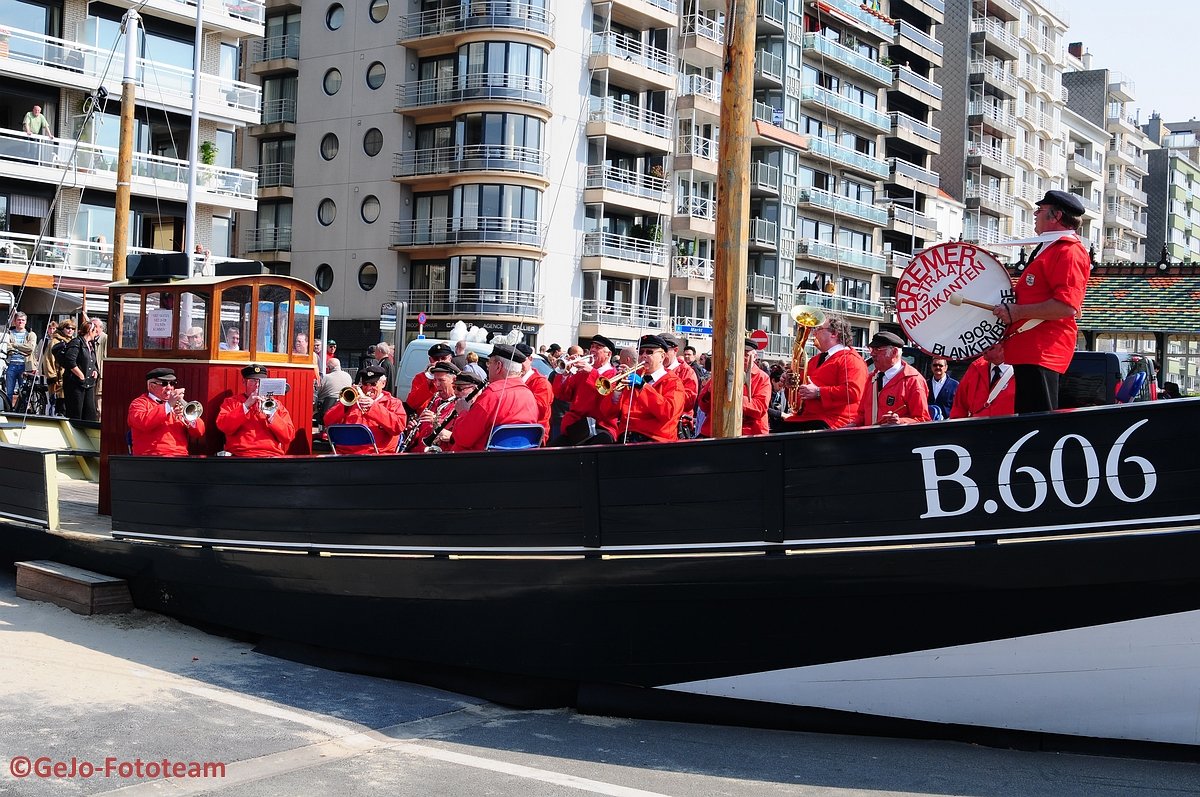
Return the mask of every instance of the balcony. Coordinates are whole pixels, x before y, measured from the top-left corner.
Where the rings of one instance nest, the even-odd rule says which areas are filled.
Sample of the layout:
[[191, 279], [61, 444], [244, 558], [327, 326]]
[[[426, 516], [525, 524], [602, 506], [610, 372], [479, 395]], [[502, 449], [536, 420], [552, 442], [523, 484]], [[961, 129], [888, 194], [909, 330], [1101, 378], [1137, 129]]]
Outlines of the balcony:
[[449, 246], [486, 243], [541, 249], [547, 227], [534, 220], [505, 217], [478, 216], [453, 218], [405, 220], [392, 222], [389, 246], [396, 248], [433, 246]]
[[1098, 201], [1090, 197], [1085, 193], [1086, 189], [1082, 187], [1071, 185], [1070, 192], [1076, 195], [1087, 211], [1099, 214], [1100, 210], [1100, 205]]
[[932, 218], [910, 208], [890, 202], [887, 206], [887, 213], [891, 229], [920, 238], [930, 238], [937, 236], [937, 228], [936, 221]]
[[723, 64], [724, 20], [723, 15], [715, 19], [696, 11], [682, 20], [679, 32], [679, 56], [691, 64], [703, 67], [718, 68]]
[[887, 114], [881, 113], [877, 110], [852, 101], [822, 87], [805, 83], [801, 88], [801, 100], [837, 114], [848, 120], [865, 124], [882, 132], [887, 132], [892, 126]]
[[720, 113], [720, 83], [700, 75], [680, 75], [678, 80], [676, 106], [681, 116], [691, 112], [698, 116], [708, 117], [715, 123], [719, 123]]
[[675, 58], [667, 51], [652, 47], [639, 40], [611, 31], [592, 34], [590, 70], [606, 69], [619, 73], [622, 77], [620, 81], [623, 86], [641, 91], [654, 90], [671, 90], [676, 84]]
[[[0, 129], [0, 161], [11, 166], [6, 176], [27, 179], [49, 184], [57, 184], [65, 179], [68, 185], [104, 191], [116, 191], [118, 148], [75, 143], [67, 139], [31, 139], [21, 131]], [[138, 152], [133, 154], [131, 190], [134, 195], [186, 202], [190, 168], [187, 161]], [[255, 210], [258, 190], [256, 174], [246, 171], [198, 164], [196, 183], [201, 192], [197, 199], [201, 203], [241, 210]]]
[[750, 165], [750, 175], [749, 182], [752, 195], [758, 196], [765, 195], [778, 196], [780, 183], [780, 170], [778, 166], [754, 160]]
[[475, 0], [468, 4], [458, 4], [401, 17], [397, 44], [420, 39], [451, 37], [456, 34], [468, 31], [491, 30], [514, 30], [537, 34], [547, 38], [554, 38], [554, 16], [543, 6], [512, 2], [490, 2]]
[[[201, 5], [201, 21], [205, 32], [225, 32], [248, 36], [261, 35], [265, 17], [265, 4], [260, 0], [202, 0]], [[122, 8], [132, 8], [194, 29], [196, 18], [196, 3], [192, 0], [150, 0], [144, 3], [139, 0], [114, 0], [113, 5]]]
[[[263, 101], [260, 125], [252, 126], [257, 128], [261, 126], [293, 124], [296, 122], [296, 115], [297, 103], [295, 99], [286, 98]], [[259, 134], [253, 131], [252, 134]]]
[[[0, 60], [0, 75], [8, 75], [90, 93], [102, 84], [108, 91], [110, 97], [119, 98], [124, 67], [123, 52], [112, 53], [84, 44], [12, 28], [8, 36], [8, 58]], [[202, 72], [199, 78], [200, 112], [203, 116], [230, 122], [249, 123], [258, 121], [261, 91], [258, 86]], [[193, 71], [139, 57], [135, 71], [143, 87], [138, 103], [153, 107], [164, 107], [183, 114], [190, 114], [193, 94]]]
[[778, 235], [777, 226], [775, 222], [755, 217], [748, 220], [748, 244], [751, 249], [762, 250], [777, 250]]
[[503, 101], [549, 107], [551, 94], [551, 85], [541, 78], [509, 73], [474, 73], [450, 78], [432, 78], [401, 84], [397, 87], [397, 108], [404, 111], [411, 111], [417, 108], [459, 104], [476, 100]]
[[678, 24], [678, 3], [674, 0], [615, 0], [612, 10], [612, 17], [614, 21], [631, 28], [641, 30], [673, 27]]
[[593, 165], [587, 167], [585, 189], [600, 189], [647, 200], [653, 203], [661, 203], [669, 200], [670, 183], [666, 178], [605, 165]]
[[893, 80], [891, 70], [876, 61], [869, 59], [833, 40], [818, 33], [805, 33], [803, 39], [803, 51], [817, 53], [853, 71], [858, 75], [866, 78], [881, 86], [889, 86]]
[[1018, 37], [995, 19], [990, 17], [973, 17], [970, 24], [971, 38], [972, 43], [983, 43], [983, 54], [989, 55], [1004, 61], [1016, 61], [1021, 58], [1022, 50]]
[[[80, 278], [102, 284], [112, 280], [113, 244], [96, 241], [53, 237], [0, 231], [0, 268], [32, 269], [30, 274]], [[131, 246], [128, 254], [158, 254], [166, 251]]]
[[1104, 173], [1102, 162], [1098, 159], [1092, 158], [1081, 152], [1074, 152], [1068, 158], [1068, 165], [1075, 169], [1094, 179], [1099, 179]]
[[760, 50], [756, 52], [755, 61], [754, 82], [755, 88], [773, 88], [782, 86], [784, 71], [782, 57], [769, 51]]
[[626, 102], [607, 97], [602, 98], [590, 97], [587, 135], [616, 134], [609, 127], [623, 128], [659, 141], [647, 141], [648, 146], [659, 146], [665, 148], [669, 145], [672, 129], [672, 121], [670, 117]]
[[982, 143], [970, 142], [967, 148], [967, 167], [978, 167], [991, 174], [1010, 178], [1014, 176], [1016, 163], [1014, 156], [1002, 147]]
[[1111, 100], [1122, 102], [1133, 102], [1136, 98], [1136, 84], [1130, 80], [1122, 73], [1110, 70], [1108, 74], [1109, 81], [1107, 90]]
[[890, 112], [889, 117], [891, 135], [927, 150], [935, 154], [940, 153], [941, 132], [939, 128], [927, 124], [903, 112]]
[[822, 189], [812, 188], [801, 188], [798, 194], [798, 203], [820, 208], [836, 213], [845, 215], [881, 226], [887, 223], [887, 211], [872, 204], [862, 202], [838, 195]]
[[830, 139], [811, 137], [809, 141], [809, 149], [813, 154], [827, 159], [844, 167], [878, 178], [885, 178], [889, 172], [888, 164], [884, 160], [867, 155], [849, 147], [840, 144]]
[[936, 194], [940, 185], [940, 178], [937, 173], [906, 161], [898, 158], [888, 158], [888, 164], [890, 165], [889, 182], [903, 186], [909, 189], [929, 194]]
[[244, 254], [269, 252], [290, 253], [292, 246], [292, 227], [269, 227], [251, 228], [244, 231], [241, 241], [241, 249]]
[[548, 157], [546, 153], [534, 148], [494, 144], [479, 144], [434, 148], [402, 152], [394, 155], [392, 175], [394, 179], [474, 172], [483, 172], [517, 174], [545, 177]]
[[896, 36], [895, 41], [895, 46], [905, 49], [936, 67], [942, 66], [944, 48], [942, 43], [938, 41], [928, 34], [920, 30], [905, 20], [897, 20], [894, 27]]
[[271, 162], [257, 165], [258, 185], [259, 189], [289, 188], [294, 186], [294, 167], [292, 163]]
[[706, 175], [715, 175], [719, 148], [717, 140], [694, 135], [683, 135], [678, 138], [674, 165], [677, 172], [690, 171], [700, 172]]
[[[628, 302], [584, 299], [582, 303], [581, 323], [611, 326], [631, 330], [661, 329], [664, 316], [663, 309], [656, 305], [637, 304]], [[584, 330], [580, 330], [580, 334], [584, 335]]]
[[821, 0], [821, 7], [825, 9], [827, 13], [832, 11], [838, 20], [853, 23], [859, 32], [871, 34], [875, 38], [882, 42], [891, 43], [894, 39], [895, 34], [893, 23], [880, 18], [867, 12], [861, 4], [852, 0]]
[[776, 300], [776, 281], [774, 277], [751, 273], [747, 279], [747, 301], [756, 304], [774, 305]]
[[1002, 61], [991, 61], [980, 59], [971, 61], [969, 68], [969, 72], [973, 79], [977, 79], [983, 82], [986, 87], [991, 87], [993, 91], [1011, 100], [1017, 96], [1017, 80], [1014, 74], [1005, 68]]
[[994, 186], [972, 184], [968, 182], [965, 192], [966, 203], [968, 208], [979, 207], [996, 214], [1006, 215], [1011, 214], [1014, 208], [1014, 199], [1012, 195]]
[[419, 289], [400, 291], [396, 293], [397, 300], [407, 302], [409, 307], [421, 308], [427, 314], [454, 318], [483, 316], [488, 317], [504, 316], [540, 320], [544, 313], [544, 301], [542, 296], [536, 292], [493, 289]]
[[973, 0], [973, 9], [978, 14], [986, 13], [1008, 22], [1019, 21], [1021, 8], [1019, 0]]
[[[1106, 117], [1107, 129], [1111, 132], [1123, 132], [1128, 134], [1141, 135], [1141, 131], [1136, 117], [1124, 114]], [[1117, 127], [1117, 131], [1112, 129]]]
[[849, 265], [879, 273], [886, 273], [887, 269], [886, 259], [882, 256], [833, 244], [810, 239], [797, 242], [797, 255], [804, 258], [826, 262], [839, 265]]
[[[278, 61], [298, 61], [299, 55], [300, 35], [280, 35], [267, 38], [257, 39], [251, 42], [250, 62], [252, 69], [256, 66]], [[298, 64], [289, 64], [287, 68], [294, 69], [298, 68]]]
[[832, 312], [870, 318], [880, 320], [884, 319], [884, 309], [882, 303], [860, 299], [840, 296], [817, 291], [806, 290], [798, 292], [795, 298], [797, 303], [819, 307]]
[[710, 237], [715, 235], [716, 205], [716, 200], [710, 197], [685, 195], [678, 198], [676, 203], [672, 225], [672, 232]]
[[595, 257], [647, 266], [667, 267], [668, 263], [668, 249], [664, 242], [606, 232], [593, 231], [584, 233], [582, 253], [583, 258]]
[[892, 69], [895, 80], [893, 87], [901, 93], [916, 100], [934, 110], [941, 110], [943, 92], [941, 86], [923, 77], [907, 67], [895, 65]]
[[761, 0], [758, 5], [757, 14], [757, 21], [760, 29], [765, 28], [781, 34], [786, 30], [787, 12], [787, 6], [785, 0]]
[[1010, 138], [1016, 136], [1016, 121], [1009, 109], [1002, 104], [979, 101], [973, 101], [969, 103], [968, 112], [969, 117], [973, 117], [979, 121], [969, 120], [969, 124], [982, 124], [984, 131], [1001, 138]]
[[1138, 182], [1126, 179], [1111, 179], [1105, 184], [1109, 192], [1115, 191], [1127, 197], [1133, 202], [1141, 206], [1147, 205], [1147, 195], [1140, 187]]
[[713, 289], [713, 285], [715, 264], [713, 260], [696, 256], [686, 255], [673, 258], [669, 287], [670, 292], [675, 293], [710, 295]]

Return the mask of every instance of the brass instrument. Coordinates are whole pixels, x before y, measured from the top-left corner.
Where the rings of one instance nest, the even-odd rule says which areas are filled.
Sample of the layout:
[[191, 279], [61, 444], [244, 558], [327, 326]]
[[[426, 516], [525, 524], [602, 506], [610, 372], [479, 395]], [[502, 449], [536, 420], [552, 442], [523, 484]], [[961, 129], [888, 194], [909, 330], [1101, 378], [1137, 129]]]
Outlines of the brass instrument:
[[265, 416], [268, 418], [272, 417], [278, 410], [279, 406], [278, 401], [273, 396], [269, 396], [261, 402], [261, 409]]
[[805, 349], [811, 331], [825, 322], [825, 313], [821, 308], [805, 305], [795, 305], [789, 311], [789, 315], [797, 326], [798, 330], [793, 343], [790, 371], [791, 375], [786, 388], [789, 408], [794, 415], [803, 409], [803, 401], [798, 394], [798, 388], [807, 381], [808, 357]]
[[201, 417], [203, 413], [203, 405], [197, 401], [191, 401], [182, 406], [182, 419], [189, 424], [193, 423]]
[[596, 390], [602, 396], [607, 396], [611, 394], [625, 389], [630, 386], [630, 379], [633, 375], [646, 368], [646, 363], [643, 362], [622, 371], [610, 378], [602, 377], [597, 378], [596, 383]]
[[556, 373], [567, 375], [574, 372], [577, 367], [583, 364], [591, 365], [594, 364], [594, 355], [590, 354], [584, 355], [577, 355], [573, 357], [564, 357], [560, 359], [554, 369]]
[[339, 391], [339, 403], [348, 408], [356, 404], [362, 394], [356, 386], [348, 386]]

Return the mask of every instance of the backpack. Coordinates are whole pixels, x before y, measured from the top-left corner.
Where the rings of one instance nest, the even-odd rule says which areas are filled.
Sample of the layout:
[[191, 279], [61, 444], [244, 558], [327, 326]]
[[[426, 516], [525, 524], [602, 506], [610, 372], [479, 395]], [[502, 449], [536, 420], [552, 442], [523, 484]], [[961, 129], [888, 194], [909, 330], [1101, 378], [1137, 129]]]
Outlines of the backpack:
[[57, 343], [52, 347], [51, 351], [55, 359], [56, 363], [61, 370], [68, 370], [69, 366], [66, 363], [66, 351], [68, 347], [78, 341], [78, 338], [67, 341], [61, 341]]

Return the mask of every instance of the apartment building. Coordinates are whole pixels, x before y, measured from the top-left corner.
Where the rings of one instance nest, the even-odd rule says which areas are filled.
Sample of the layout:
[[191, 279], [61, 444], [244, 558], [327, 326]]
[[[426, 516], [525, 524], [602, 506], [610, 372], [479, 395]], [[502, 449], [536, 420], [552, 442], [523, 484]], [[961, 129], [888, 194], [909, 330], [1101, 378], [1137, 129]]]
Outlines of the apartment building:
[[[146, 4], [9, 0], [0, 32], [0, 249], [0, 266], [9, 285], [31, 267], [31, 284], [49, 288], [45, 302], [27, 307], [33, 313], [57, 314], [67, 310], [57, 292], [99, 287], [111, 280], [117, 156], [124, 43], [119, 27], [126, 8], [136, 5], [142, 18], [137, 44], [139, 85], [136, 111], [130, 230], [132, 251], [180, 251], [184, 246], [196, 8], [169, 0], [150, 0]], [[260, 88], [238, 79], [239, 43], [244, 37], [261, 36], [265, 8], [254, 0], [204, 0], [199, 9], [203, 32], [198, 94], [202, 163], [199, 167], [195, 239], [219, 257], [233, 254], [233, 214], [256, 207], [257, 175], [234, 167], [235, 133], [259, 118]], [[39, 105], [55, 138], [28, 138], [22, 129], [25, 114]], [[91, 291], [88, 304], [93, 312], [104, 313], [100, 291]], [[93, 101], [102, 88], [108, 100]]]
[[1069, 108], [1062, 108], [1061, 115], [1063, 140], [1061, 149], [1066, 155], [1067, 190], [1077, 195], [1084, 206], [1084, 213], [1081, 219], [1080, 236], [1098, 260], [1102, 251], [1104, 238], [1104, 192], [1106, 176], [1106, 153], [1110, 137], [1105, 129], [1088, 121]]
[[1143, 129], [1152, 142], [1160, 147], [1147, 152], [1149, 173], [1142, 183], [1148, 195], [1146, 253], [1148, 261], [1158, 261], [1165, 247], [1166, 258], [1171, 262], [1200, 263], [1200, 123], [1195, 120], [1164, 123], [1159, 114], [1153, 114]]

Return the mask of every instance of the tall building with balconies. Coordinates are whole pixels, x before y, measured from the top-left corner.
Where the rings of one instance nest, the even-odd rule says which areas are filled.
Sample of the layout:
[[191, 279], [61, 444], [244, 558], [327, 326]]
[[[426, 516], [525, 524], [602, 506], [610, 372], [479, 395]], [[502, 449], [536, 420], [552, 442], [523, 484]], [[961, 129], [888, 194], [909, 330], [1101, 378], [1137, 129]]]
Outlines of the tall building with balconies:
[[[28, 265], [33, 269], [29, 284], [76, 291], [110, 282], [112, 270], [121, 87], [124, 65], [124, 41], [120, 29], [125, 8], [137, 6], [144, 32], [136, 34], [139, 84], [135, 109], [130, 234], [131, 252], [183, 250], [189, 170], [188, 152], [193, 95], [198, 95], [202, 164], [198, 167], [195, 239], [219, 257], [234, 254], [233, 214], [256, 207], [257, 176], [234, 167], [235, 132], [259, 119], [259, 88], [238, 79], [240, 40], [261, 35], [264, 8], [257, 0], [206, 0], [199, 6], [204, 32], [197, 92], [192, 91], [196, 7], [163, 0], [109, 5], [71, 0], [58, 4], [17, 1], [6, 4], [0, 32], [0, 248], [0, 265], [8, 282], [19, 281]], [[24, 117], [35, 106], [40, 106], [54, 138], [29, 138], [23, 130]], [[32, 314], [58, 314], [72, 308], [59, 300], [52, 306], [49, 300], [25, 308]], [[95, 103], [90, 99], [103, 87], [108, 100]], [[104, 314], [102, 302], [91, 309]]]
[[1069, 92], [1068, 106], [1091, 123], [1104, 127], [1110, 136], [1106, 157], [1105, 199], [1103, 209], [1104, 231], [1100, 257], [1103, 261], [1143, 262], [1147, 256], [1146, 246], [1147, 224], [1146, 216], [1147, 196], [1142, 184], [1149, 168], [1147, 152], [1155, 146], [1142, 130], [1133, 111], [1136, 87], [1125, 75], [1110, 70], [1092, 68], [1092, 56], [1084, 52], [1082, 43], [1072, 43], [1069, 52], [1075, 70], [1063, 74], [1063, 85]]
[[1165, 250], [1167, 259], [1173, 262], [1200, 263], [1200, 123], [1194, 120], [1164, 123], [1156, 112], [1143, 128], [1149, 138], [1160, 147], [1148, 152], [1148, 174], [1143, 183], [1148, 200], [1147, 216], [1146, 258], [1156, 262]]
[[1091, 123], [1069, 108], [1063, 108], [1061, 112], [1063, 138], [1062, 147], [1066, 155], [1067, 190], [1078, 196], [1084, 207], [1084, 213], [1081, 219], [1080, 235], [1086, 246], [1098, 256], [1103, 247], [1104, 224], [1103, 220], [1104, 208], [1105, 158], [1110, 135], [1101, 127]]

